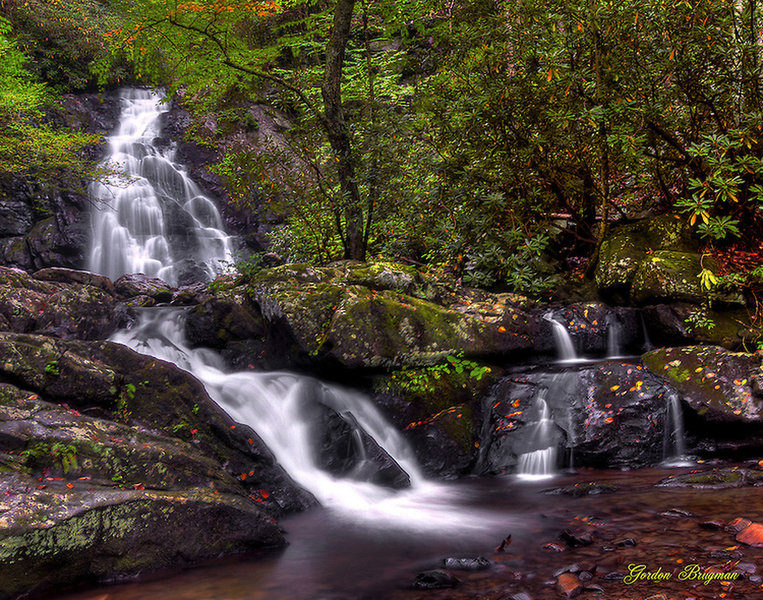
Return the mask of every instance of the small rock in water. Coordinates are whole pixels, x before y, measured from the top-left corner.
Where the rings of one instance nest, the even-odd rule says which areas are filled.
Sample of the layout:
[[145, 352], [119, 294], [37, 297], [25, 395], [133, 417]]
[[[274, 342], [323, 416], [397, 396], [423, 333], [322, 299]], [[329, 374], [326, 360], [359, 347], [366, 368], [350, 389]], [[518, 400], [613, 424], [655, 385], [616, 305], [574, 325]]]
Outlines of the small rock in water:
[[626, 538], [616, 543], [617, 547], [635, 547], [636, 545], [636, 541], [632, 538]]
[[736, 518], [729, 523], [725, 529], [731, 533], [736, 534], [740, 532], [752, 524], [752, 521], [744, 518]]
[[564, 573], [557, 578], [557, 585], [561, 593], [565, 595], [568, 598], [573, 598], [578, 596], [583, 590], [583, 586], [575, 575], [570, 573]]
[[554, 573], [554, 577], [558, 577], [562, 574], [567, 573], [571, 573], [575, 574], [581, 572], [581, 567], [577, 563], [573, 563], [562, 568], [558, 570]]
[[756, 523], [752, 523], [737, 533], [735, 539], [740, 543], [757, 548], [763, 548], [763, 525]]
[[510, 597], [509, 600], [532, 600], [532, 598], [528, 593], [524, 592], [520, 592], [520, 593], [515, 594]]
[[561, 544], [554, 542], [550, 542], [543, 545], [543, 549], [554, 552], [562, 552], [567, 548]]
[[569, 529], [564, 529], [560, 534], [560, 539], [566, 543], [570, 547], [574, 548], [589, 545], [593, 543], [593, 539], [590, 532], [585, 532], [579, 535], [574, 533]]
[[662, 516], [669, 517], [692, 517], [693, 515], [691, 512], [684, 510], [676, 508], [672, 508], [659, 514]]
[[470, 570], [472, 571], [488, 569], [492, 566], [492, 562], [484, 557], [480, 556], [475, 558], [465, 557], [466, 558], [456, 557], [449, 557], [443, 560], [443, 566], [447, 569]]
[[418, 574], [412, 586], [415, 589], [427, 590], [453, 588], [459, 584], [460, 580], [451, 574], [439, 569], [422, 572]]
[[499, 545], [495, 550], [495, 552], [502, 552], [505, 550], [506, 546], [510, 545], [512, 540], [512, 535], [510, 534], [503, 539]]
[[626, 576], [622, 573], [618, 571], [613, 571], [604, 575], [603, 578], [607, 580], [618, 581], [622, 581], [624, 578]]
[[708, 521], [701, 522], [700, 527], [707, 530], [719, 530], [724, 528], [724, 524], [720, 521], [716, 520], [712, 520]]

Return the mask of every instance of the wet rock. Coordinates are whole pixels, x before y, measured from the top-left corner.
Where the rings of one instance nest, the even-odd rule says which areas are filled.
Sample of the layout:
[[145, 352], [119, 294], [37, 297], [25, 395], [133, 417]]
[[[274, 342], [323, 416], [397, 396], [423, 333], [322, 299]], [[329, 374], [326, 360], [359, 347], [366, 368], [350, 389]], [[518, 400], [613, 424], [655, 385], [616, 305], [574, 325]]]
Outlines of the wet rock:
[[117, 295], [124, 299], [131, 298], [137, 296], [149, 296], [159, 303], [170, 302], [175, 290], [168, 284], [160, 279], [142, 274], [128, 274], [121, 277], [114, 282]]
[[542, 493], [549, 495], [562, 495], [575, 497], [579, 497], [595, 495], [606, 494], [615, 492], [618, 488], [614, 485], [595, 482], [581, 482], [573, 485], [545, 490]]
[[616, 541], [616, 546], [621, 547], [634, 547], [637, 545], [635, 539], [631, 538], [626, 538], [617, 542]]
[[525, 592], [520, 592], [520, 593], [512, 595], [509, 599], [510, 600], [533, 600], [532, 596], [529, 594]]
[[44, 336], [0, 333], [0, 380], [12, 381], [21, 388], [52, 402], [64, 403], [81, 412], [94, 412], [115, 421], [152, 430], [194, 445], [200, 453], [215, 461], [233, 477], [252, 472], [242, 483], [248, 490], [268, 489], [269, 499], [260, 505], [275, 514], [312, 505], [312, 497], [298, 489], [275, 462], [270, 453], [250, 428], [234, 423], [209, 397], [201, 384], [187, 373], [170, 364], [135, 352], [119, 344], [55, 339]]
[[[128, 322], [129, 316], [113, 296], [99, 287], [87, 284], [73, 283], [62, 283], [37, 279], [21, 271], [0, 266], [0, 327], [16, 332], [39, 332], [65, 338], [95, 339], [105, 337]], [[72, 276], [88, 279], [89, 273], [72, 271]]]
[[32, 228], [33, 220], [33, 216], [32, 209], [24, 202], [16, 200], [0, 200], [0, 237], [20, 236], [25, 234]]
[[573, 574], [569, 573], [561, 574], [557, 579], [557, 586], [561, 594], [568, 598], [574, 598], [581, 594], [583, 590], [583, 586], [577, 577]]
[[661, 516], [669, 517], [682, 518], [695, 516], [691, 512], [681, 509], [675, 508], [671, 508], [666, 511], [660, 513]]
[[317, 440], [317, 449], [316, 464], [325, 470], [337, 476], [349, 477], [396, 489], [400, 489], [410, 487], [410, 477], [390, 455], [369, 435], [365, 432], [354, 417], [349, 412], [341, 414], [329, 406], [319, 402], [305, 408], [312, 416], [310, 420]]
[[576, 548], [591, 545], [593, 542], [593, 538], [591, 532], [583, 532], [578, 534], [569, 529], [564, 529], [560, 534], [559, 538], [570, 548]]
[[543, 549], [552, 552], [562, 552], [566, 550], [566, 546], [562, 544], [555, 542], [550, 542], [543, 545]]
[[664, 378], [681, 393], [683, 400], [704, 420], [711, 422], [737, 422], [742, 423], [759, 422], [763, 403], [752, 395], [751, 381], [761, 367], [760, 356], [730, 352], [722, 348], [711, 346], [692, 346], [680, 348], [663, 348], [643, 355], [644, 364], [654, 373]]
[[79, 214], [69, 223], [59, 223], [63, 220], [60, 215], [45, 219], [36, 223], [25, 239], [35, 268], [39, 269], [54, 266], [76, 269], [84, 263], [85, 257], [85, 249], [88, 243], [88, 234], [83, 214]]
[[482, 556], [474, 558], [466, 557], [448, 557], [443, 560], [443, 567], [447, 569], [473, 571], [483, 570], [491, 568], [493, 564], [493, 562]]
[[412, 586], [415, 589], [428, 590], [454, 588], [460, 584], [460, 580], [452, 574], [442, 570], [437, 569], [423, 572], [418, 574]]
[[[763, 525], [754, 522], [739, 530], [735, 538], [740, 543], [757, 548], [763, 548]], [[738, 527], [742, 524], [738, 522], [737, 527]]]
[[13, 237], [0, 240], [0, 262], [8, 267], [13, 267], [28, 271], [34, 268], [33, 262], [28, 245], [24, 237]]
[[[637, 363], [610, 361], [597, 364], [509, 373], [494, 386], [490, 395], [484, 397], [482, 409], [484, 417], [477, 471], [484, 474], [498, 474], [516, 469], [520, 454], [552, 446], [557, 448], [557, 457], [573, 446], [576, 464], [612, 467], [634, 467], [657, 463], [663, 458], [663, 428], [667, 407], [664, 397], [668, 390], [664, 383]], [[545, 401], [551, 424], [540, 422], [541, 399]]]
[[720, 530], [724, 528], [724, 524], [720, 521], [715, 520], [706, 521], [702, 522], [699, 526], [704, 529], [709, 530]]
[[[743, 487], [749, 485], [755, 485], [757, 478], [752, 475], [747, 470], [730, 468], [728, 469], [715, 469], [711, 470], [672, 476], [662, 480], [656, 485], [663, 487], [688, 487], [698, 489], [722, 489], [739, 487]], [[676, 516], [671, 514], [665, 516]]]
[[751, 525], [753, 523], [749, 519], [741, 518], [741, 517], [735, 519], [728, 523], [726, 527], [727, 531], [736, 534], [740, 532]]
[[561, 568], [555, 572], [552, 576], [557, 577], [565, 573], [571, 573], [575, 574], [580, 573], [582, 569], [579, 564], [574, 563]]
[[551, 312], [553, 318], [563, 324], [569, 333], [576, 351], [584, 356], [606, 356], [610, 351], [610, 335], [613, 336], [611, 341], [616, 355], [641, 354], [644, 349], [644, 339], [639, 310], [627, 307], [612, 307], [600, 302], [589, 302], [569, 305]]
[[111, 295], [115, 295], [115, 288], [113, 282], [107, 277], [87, 271], [57, 267], [48, 267], [35, 272], [32, 277], [40, 281], [46, 281], [64, 283], [69, 283], [89, 285], [98, 288]]
[[265, 326], [261, 313], [245, 292], [237, 288], [220, 292], [204, 299], [188, 313], [186, 320], [186, 334], [190, 342], [194, 345], [216, 348], [224, 348], [232, 343], [261, 338], [264, 349]]

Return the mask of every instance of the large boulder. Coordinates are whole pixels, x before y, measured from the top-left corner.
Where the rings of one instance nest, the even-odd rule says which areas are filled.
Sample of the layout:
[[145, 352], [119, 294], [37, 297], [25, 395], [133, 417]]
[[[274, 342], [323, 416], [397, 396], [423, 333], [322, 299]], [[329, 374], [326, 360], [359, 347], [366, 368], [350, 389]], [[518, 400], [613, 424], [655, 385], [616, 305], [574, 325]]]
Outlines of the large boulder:
[[557, 468], [569, 463], [572, 450], [576, 465], [608, 467], [638, 467], [656, 463], [663, 459], [663, 441], [666, 424], [668, 386], [637, 363], [610, 361], [592, 365], [581, 365], [564, 369], [531, 369], [505, 376], [483, 400], [484, 422], [479, 444], [480, 452], [477, 470], [482, 473], [497, 474], [516, 471], [521, 455], [548, 448], [556, 448]]
[[439, 364], [428, 367], [401, 369], [375, 376], [373, 386], [373, 400], [396, 427], [410, 444], [424, 473], [430, 476], [450, 478], [469, 473], [477, 456], [482, 419], [481, 398], [496, 380], [501, 369], [454, 357]]
[[5, 492], [0, 507], [0, 598], [10, 598], [64, 583], [137, 575], [141, 572], [190, 564], [199, 560], [285, 543], [273, 517], [285, 511], [309, 507], [315, 500], [292, 483], [250, 427], [233, 422], [208, 396], [199, 382], [173, 365], [137, 353], [119, 344], [56, 339], [37, 335], [2, 333], [0, 337], [0, 491]]
[[678, 348], [662, 348], [643, 355], [644, 365], [678, 391], [685, 406], [689, 409], [686, 414], [687, 427], [706, 440], [706, 452], [717, 454], [745, 455], [759, 453], [763, 448], [763, 372], [760, 355], [734, 352], [715, 346], [691, 346]]
[[[8, 330], [21, 333], [36, 332], [67, 338], [93, 339], [105, 337], [127, 322], [129, 317], [124, 308], [110, 292], [110, 284], [103, 278], [90, 273], [64, 270], [43, 271], [40, 280], [17, 269], [0, 267], [0, 330]], [[65, 272], [69, 272], [69, 283], [61, 282]]]
[[708, 298], [709, 291], [701, 285], [699, 275], [703, 268], [700, 255], [695, 253], [665, 250], [660, 250], [652, 253], [641, 260], [633, 278], [630, 297], [636, 303], [641, 304], [665, 301], [682, 301], [700, 304]]
[[[217, 347], [240, 343], [241, 349], [251, 352], [237, 362], [259, 362], [269, 367], [326, 364], [350, 368], [390, 368], [436, 364], [451, 354], [461, 352], [468, 357], [503, 357], [541, 347], [549, 351], [552, 347], [550, 327], [530, 301], [520, 296], [452, 289], [424, 277], [409, 268], [389, 263], [367, 264], [344, 262], [320, 268], [297, 264], [265, 269], [191, 311], [187, 324], [188, 335], [195, 344]], [[247, 294], [252, 302], [243, 299]]]
[[698, 245], [686, 223], [672, 216], [662, 216], [626, 225], [614, 227], [601, 246], [595, 272], [595, 280], [601, 294], [605, 297], [623, 302], [629, 299], [631, 285], [643, 261], [651, 256], [653, 252], [667, 250], [688, 253], [696, 253]]

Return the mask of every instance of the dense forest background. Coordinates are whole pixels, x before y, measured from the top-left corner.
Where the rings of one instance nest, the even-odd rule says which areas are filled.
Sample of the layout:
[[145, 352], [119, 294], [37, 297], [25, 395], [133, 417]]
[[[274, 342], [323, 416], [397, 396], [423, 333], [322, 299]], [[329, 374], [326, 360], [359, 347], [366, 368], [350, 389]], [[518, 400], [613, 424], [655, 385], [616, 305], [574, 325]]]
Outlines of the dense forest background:
[[[562, 279], [589, 277], [610, 226], [662, 213], [687, 221], [702, 245], [701, 286], [712, 291], [740, 285], [756, 311], [763, 271], [759, 254], [763, 204], [763, 114], [761, 107], [762, 20], [756, 1], [687, 0], [535, 2], [410, 0], [265, 1], [237, 0], [0, 0], [0, 177], [25, 177], [54, 186], [68, 186], [96, 167], [91, 154], [83, 151], [93, 137], [65, 126], [55, 108], [61, 95], [128, 85], [164, 86], [194, 118], [186, 135], [212, 151], [215, 171], [240, 210], [271, 210], [283, 223], [269, 234], [270, 247], [285, 259], [324, 263], [341, 258], [388, 258], [455, 275], [466, 284], [541, 296], [559, 288]], [[278, 132], [257, 131], [256, 107], [277, 116]]]

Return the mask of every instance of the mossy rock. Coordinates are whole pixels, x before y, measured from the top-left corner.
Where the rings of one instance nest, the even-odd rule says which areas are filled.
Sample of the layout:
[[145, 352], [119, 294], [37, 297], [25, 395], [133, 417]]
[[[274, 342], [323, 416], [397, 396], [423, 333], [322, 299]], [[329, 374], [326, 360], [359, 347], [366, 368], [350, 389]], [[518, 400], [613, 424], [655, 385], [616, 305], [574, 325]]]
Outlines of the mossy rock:
[[654, 252], [641, 260], [633, 279], [631, 291], [631, 297], [634, 302], [641, 304], [665, 301], [673, 302], [677, 301], [690, 302], [699, 305], [708, 299], [709, 290], [702, 287], [699, 276], [703, 267], [700, 255], [695, 253], [662, 250]]
[[9, 477], [0, 473], [0, 484], [12, 498], [0, 516], [0, 598], [12, 598], [66, 584], [96, 580], [112, 580], [155, 570], [184, 566], [206, 559], [268, 546], [279, 546], [285, 543], [277, 525], [252, 502], [208, 488], [195, 488], [172, 492], [113, 489], [78, 483], [68, 487], [50, 484], [43, 490], [37, 489], [36, 481], [15, 475]]
[[346, 367], [391, 368], [405, 366], [428, 366], [443, 360], [447, 355], [463, 352], [465, 356], [474, 358], [494, 356], [533, 348], [533, 340], [527, 333], [527, 316], [516, 312], [509, 314], [522, 318], [497, 317], [493, 319], [467, 314], [395, 292], [385, 291], [375, 294], [369, 290], [365, 295], [356, 294], [349, 297], [337, 308], [326, 336], [323, 351]]
[[0, 266], [0, 323], [5, 322], [5, 329], [20, 333], [37, 332], [64, 338], [95, 339], [106, 337], [128, 320], [128, 316], [115, 299], [108, 291], [95, 286], [81, 283], [68, 283], [39, 280], [21, 271]]
[[[731, 350], [742, 349], [746, 343], [749, 347], [754, 347], [759, 333], [754, 330], [748, 311], [744, 309], [728, 310], [717, 310], [702, 308], [694, 304], [676, 302], [645, 307], [643, 310], [644, 322], [648, 323], [651, 339], [657, 345], [673, 345], [677, 343], [687, 345], [704, 344], [721, 346]], [[697, 317], [702, 317], [698, 322], [692, 322]]]
[[601, 246], [595, 273], [595, 280], [600, 291], [606, 294], [619, 293], [626, 294], [641, 263], [649, 252], [666, 250], [691, 253], [696, 251], [698, 246], [686, 224], [679, 219], [669, 216], [661, 216], [655, 218], [613, 228]]
[[663, 348], [645, 354], [642, 358], [644, 365], [651, 371], [664, 379], [681, 394], [684, 401], [704, 421], [720, 423], [760, 423], [763, 412], [763, 401], [752, 393], [753, 379], [761, 375], [761, 361], [759, 355], [734, 352], [715, 346], [691, 346], [679, 348]]
[[760, 485], [763, 472], [757, 470], [728, 468], [724, 468], [671, 476], [660, 481], [657, 485], [663, 487], [672, 487], [702, 489], [721, 489]]

